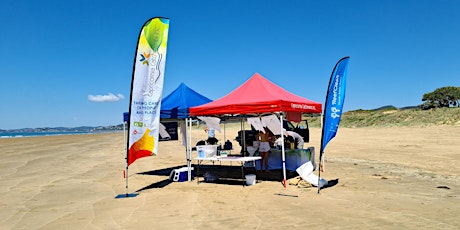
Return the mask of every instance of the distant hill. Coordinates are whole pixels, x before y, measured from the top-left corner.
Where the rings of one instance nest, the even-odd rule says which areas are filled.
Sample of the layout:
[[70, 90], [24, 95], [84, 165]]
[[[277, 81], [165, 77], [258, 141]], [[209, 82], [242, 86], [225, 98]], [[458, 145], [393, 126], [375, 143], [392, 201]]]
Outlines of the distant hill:
[[375, 109], [370, 110], [372, 111], [385, 110], [397, 110], [398, 108], [394, 106], [390, 105], [386, 105], [388, 106], [383, 106], [379, 108]]
[[[386, 127], [405, 126], [409, 127], [414, 126], [426, 126], [447, 125], [460, 126], [460, 108], [440, 108], [428, 110], [422, 110], [417, 107], [411, 107], [397, 108], [393, 106], [384, 106], [377, 109], [369, 110], [357, 110], [345, 112], [342, 116], [341, 120], [340, 127]], [[318, 115], [317, 117], [307, 117], [310, 127], [321, 127], [321, 119]]]
[[[442, 108], [427, 110], [422, 110], [415, 106], [410, 106], [401, 108], [397, 108], [391, 105], [387, 105], [376, 109], [366, 110], [357, 110], [345, 112], [342, 116], [341, 120], [340, 127], [393, 127], [430, 126], [443, 125], [460, 126], [460, 108]], [[55, 127], [14, 129], [14, 130], [0, 130], [0, 133], [5, 132], [98, 132], [123, 130], [123, 124], [111, 126], [99, 126], [95, 127], [85, 126], [71, 128], [61, 127]], [[305, 117], [308, 121], [310, 127], [321, 127], [321, 116], [316, 115], [312, 116], [307, 115]]]

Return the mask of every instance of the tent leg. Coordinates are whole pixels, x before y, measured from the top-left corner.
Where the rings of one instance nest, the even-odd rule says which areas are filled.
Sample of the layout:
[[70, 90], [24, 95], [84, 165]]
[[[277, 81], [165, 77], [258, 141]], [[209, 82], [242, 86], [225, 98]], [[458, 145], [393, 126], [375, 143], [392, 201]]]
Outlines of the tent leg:
[[186, 138], [189, 138], [186, 145], [187, 151], [187, 158], [188, 176], [188, 181], [190, 181], [192, 180], [191, 175], [192, 177], [191, 168], [191, 136], [192, 118], [188, 119], [187, 117], [186, 120], [186, 134], [187, 132]]
[[281, 112], [280, 114], [280, 126], [282, 141], [282, 155], [283, 173], [283, 180], [282, 182], [284, 186], [285, 189], [286, 187], [286, 174], [285, 157], [284, 140], [283, 120], [283, 116]]

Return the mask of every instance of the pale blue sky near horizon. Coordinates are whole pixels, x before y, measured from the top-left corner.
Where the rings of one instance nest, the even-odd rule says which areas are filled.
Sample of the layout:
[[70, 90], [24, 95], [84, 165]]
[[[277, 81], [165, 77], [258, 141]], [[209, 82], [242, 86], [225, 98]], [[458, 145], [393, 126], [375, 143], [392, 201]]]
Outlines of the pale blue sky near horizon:
[[225, 96], [257, 72], [290, 92], [324, 104], [329, 77], [336, 62], [343, 57], [350, 56], [344, 110], [372, 109], [387, 105], [399, 107], [420, 105], [423, 94], [444, 86], [460, 86], [460, 1], [454, 0], [429, 1], [425, 0], [377, 1], [270, 1], [241, 0], [225, 1], [115, 1], [40, 1], [2, 0], [0, 4], [0, 78], [1, 110], [0, 129], [113, 125], [122, 124], [123, 112], [128, 111], [133, 62], [139, 32], [145, 21], [156, 16], [169, 17], [170, 24], [163, 96], [167, 95], [182, 83], [213, 100]]

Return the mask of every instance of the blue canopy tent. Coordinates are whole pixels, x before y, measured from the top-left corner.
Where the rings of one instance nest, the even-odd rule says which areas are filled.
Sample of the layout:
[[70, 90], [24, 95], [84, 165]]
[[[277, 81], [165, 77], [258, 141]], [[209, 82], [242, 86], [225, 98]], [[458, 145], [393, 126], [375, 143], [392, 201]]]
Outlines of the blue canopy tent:
[[[182, 82], [176, 89], [167, 96], [162, 99], [161, 106], [160, 117], [165, 119], [169, 118], [173, 119], [176, 118], [181, 119], [189, 117], [189, 108], [211, 102], [212, 100], [202, 95], [191, 89]], [[124, 112], [124, 121], [127, 122], [129, 118], [129, 112]]]
[[162, 99], [161, 106], [160, 118], [185, 118], [189, 117], [189, 108], [192, 107], [208, 103], [213, 101], [191, 89], [182, 82], [176, 89], [167, 96]]
[[[177, 119], [184, 119], [189, 117], [189, 108], [191, 107], [208, 103], [213, 101], [191, 89], [182, 82], [176, 89], [167, 96], [163, 98], [161, 103], [160, 118], [162, 120], [162, 124], [166, 130], [170, 135], [169, 139], [174, 140], [178, 140], [177, 125], [178, 127]], [[166, 140], [169, 138], [160, 138], [160, 140]], [[169, 120], [171, 122], [166, 122]]]

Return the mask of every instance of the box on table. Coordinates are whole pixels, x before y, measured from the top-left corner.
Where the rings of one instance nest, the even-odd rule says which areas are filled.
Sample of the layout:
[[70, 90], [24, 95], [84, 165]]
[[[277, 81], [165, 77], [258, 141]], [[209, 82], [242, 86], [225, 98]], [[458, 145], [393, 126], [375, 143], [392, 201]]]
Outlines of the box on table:
[[203, 158], [209, 157], [213, 157], [217, 155], [217, 149], [218, 145], [197, 145], [196, 148], [198, 153], [198, 157]]

